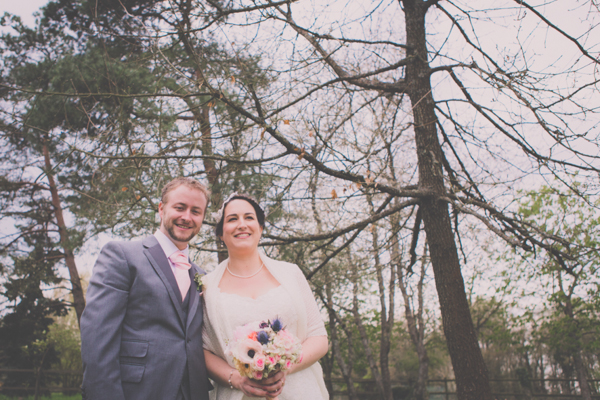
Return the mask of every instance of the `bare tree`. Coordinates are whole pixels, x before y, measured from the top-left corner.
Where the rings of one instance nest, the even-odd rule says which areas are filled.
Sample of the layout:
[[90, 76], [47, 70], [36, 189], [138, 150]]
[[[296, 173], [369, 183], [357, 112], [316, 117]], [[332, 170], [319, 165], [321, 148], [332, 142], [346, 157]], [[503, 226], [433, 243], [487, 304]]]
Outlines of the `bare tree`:
[[[564, 116], [563, 103], [571, 100], [578, 115], [594, 111], [577, 96], [580, 91], [591, 91], [596, 81], [592, 73], [597, 61], [580, 42], [552, 23], [533, 7], [521, 1], [516, 2], [539, 19], [562, 38], [566, 38], [588, 63], [586, 81], [566, 94], [544, 87], [544, 97], [536, 96], [542, 88], [540, 75], [524, 69], [519, 69], [489, 55], [487, 49], [477, 41], [477, 31], [470, 35], [463, 28], [459, 19], [435, 0], [425, 1], [399, 1], [403, 13], [405, 44], [396, 46], [404, 56], [396, 61], [381, 60], [381, 67], [365, 71], [364, 65], [342, 65], [345, 54], [358, 54], [343, 50], [357, 43], [373, 47], [375, 54], [381, 54], [381, 42], [374, 40], [350, 40], [343, 33], [338, 37], [303, 26], [295, 20], [292, 6], [275, 6], [276, 11], [270, 18], [279, 18], [312, 47], [311, 63], [321, 62], [335, 76], [323, 86], [342, 82], [340, 86], [358, 91], [370, 91], [388, 95], [407, 96], [410, 104], [418, 170], [418, 183], [401, 188], [372, 180], [369, 176], [336, 169], [307, 154], [278, 130], [268, 125], [264, 113], [257, 116], [256, 121], [265, 125], [268, 132], [289, 151], [300, 155], [317, 169], [332, 176], [365, 185], [396, 196], [417, 196], [428, 241], [447, 341], [457, 381], [457, 390], [460, 399], [492, 399], [486, 367], [479, 349], [467, 302], [448, 204], [452, 204], [453, 210], [478, 217], [487, 227], [512, 245], [529, 250], [534, 246], [551, 248], [539, 238], [540, 232], [536, 232], [496, 206], [484, 195], [480, 184], [469, 170], [467, 158], [473, 158], [467, 136], [485, 148], [496, 158], [511, 162], [504, 154], [492, 152], [493, 142], [489, 134], [480, 135], [454, 113], [463, 111], [485, 120], [487, 132], [497, 132], [514, 143], [524, 156], [558, 176], [564, 167], [597, 173], [594, 162], [598, 157], [594, 151], [582, 151], [576, 148], [576, 140], [587, 141], [597, 149], [594, 136], [570, 132]], [[533, 123], [562, 150], [574, 156], [579, 162], [572, 162], [565, 156], [546, 155], [518, 131], [531, 121], [508, 120], [514, 116], [492, 108], [480, 98], [475, 98], [459, 75], [459, 71], [470, 79], [476, 74], [485, 85], [501, 91], [506, 98], [529, 114]], [[432, 67], [432, 61], [441, 54], [445, 41], [436, 48], [428, 47], [426, 15], [433, 7], [436, 19], [447, 18], [450, 29], [457, 29], [465, 44], [473, 49], [470, 59], [456, 62], [450, 54], [444, 54], [444, 61], [455, 61]], [[464, 97], [436, 102], [432, 80], [438, 73], [446, 73]], [[492, 10], [470, 9], [450, 2], [454, 13], [466, 18], [479, 13], [486, 15]], [[452, 107], [452, 103], [466, 103], [472, 108]], [[576, 63], [567, 67], [574, 72], [580, 66]], [[487, 65], [485, 69], [475, 60], [475, 56]], [[592, 27], [582, 35], [590, 38]], [[483, 167], [478, 181], [487, 168]], [[546, 75], [548, 82], [554, 76]]]
[[[141, 65], [174, 84], [138, 93], [125, 93], [112, 86], [101, 95], [82, 83], [77, 91], [43, 90], [2, 83], [3, 91], [81, 99], [143, 99], [170, 111], [172, 125], [165, 130], [154, 115], [149, 126], [159, 126], [160, 135], [125, 128], [102, 146], [116, 161], [165, 165], [160, 174], [183, 173], [206, 177], [222, 189], [252, 188], [269, 203], [275, 222], [266, 228], [264, 247], [303, 265], [308, 278], [322, 281], [350, 251], [360, 257], [375, 250], [380, 258], [368, 258], [370, 268], [389, 267], [390, 248], [378, 245], [391, 239], [390, 229], [377, 228], [377, 224], [397, 214], [412, 227], [410, 253], [416, 252], [421, 226], [425, 232], [446, 337], [460, 399], [492, 399], [486, 368], [469, 311], [456, 241], [462, 219], [477, 221], [510, 245], [529, 251], [541, 248], [551, 252], [568, 274], [571, 255], [556, 245], [558, 239], [521, 220], [512, 206], [514, 183], [527, 185], [550, 174], [570, 185], [570, 171], [595, 179], [598, 172], [598, 127], [592, 121], [598, 110], [596, 102], [598, 57], [596, 13], [585, 14], [576, 34], [569, 33], [553, 7], [572, 3], [566, 0], [538, 6], [520, 0], [476, 3], [460, 0], [401, 0], [384, 3], [285, 1], [194, 2], [182, 0], [141, 5], [127, 0], [106, 15], [120, 15], [128, 22], [114, 29], [107, 23], [100, 32], [129, 44], [139, 38], [140, 47], [152, 62]], [[541, 31], [568, 50], [570, 57], [556, 57], [539, 42]], [[379, 360], [371, 359], [373, 373], [384, 370], [386, 348], [382, 347]], [[76, 142], [72, 150], [89, 154], [91, 160], [103, 159]], [[309, 204], [324, 213], [319, 220], [306, 215]], [[199, 248], [217, 250], [211, 240], [200, 240]], [[389, 164], [401, 164], [402, 175], [390, 172]], [[381, 393], [388, 393], [384, 374], [379, 376]], [[595, 11], [597, 4], [590, 0], [579, 3]], [[391, 298], [392, 286], [378, 292]], [[103, 132], [114, 133], [114, 126], [104, 126]], [[394, 318], [388, 312], [382, 327]], [[339, 325], [341, 319], [334, 315], [329, 319]], [[89, 139], [94, 144], [106, 139]], [[407, 212], [418, 207], [417, 215]]]

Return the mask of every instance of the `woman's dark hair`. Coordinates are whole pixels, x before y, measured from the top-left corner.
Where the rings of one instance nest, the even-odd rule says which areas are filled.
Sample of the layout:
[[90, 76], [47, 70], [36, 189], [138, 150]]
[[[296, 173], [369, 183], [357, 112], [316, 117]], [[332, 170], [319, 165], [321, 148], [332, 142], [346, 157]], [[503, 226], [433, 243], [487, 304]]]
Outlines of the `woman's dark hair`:
[[263, 229], [265, 225], [265, 214], [263, 210], [258, 203], [258, 202], [248, 195], [235, 193], [226, 199], [222, 206], [220, 210], [220, 217], [215, 227], [215, 233], [218, 239], [223, 235], [223, 228], [225, 212], [226, 206], [232, 201], [238, 199], [246, 201], [254, 208], [258, 223]]

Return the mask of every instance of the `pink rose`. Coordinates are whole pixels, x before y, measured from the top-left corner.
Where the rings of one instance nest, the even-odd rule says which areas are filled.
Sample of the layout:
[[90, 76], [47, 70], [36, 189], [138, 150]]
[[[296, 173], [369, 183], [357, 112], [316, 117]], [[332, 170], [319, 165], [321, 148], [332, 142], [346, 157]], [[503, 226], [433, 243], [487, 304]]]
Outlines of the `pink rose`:
[[279, 338], [283, 339], [283, 340], [292, 342], [294, 341], [294, 337], [286, 331], [284, 330], [283, 330], [279, 332], [278, 333]]
[[256, 355], [254, 358], [254, 364], [256, 368], [257, 369], [262, 371], [264, 369], [265, 365], [265, 360], [264, 356], [260, 355]]

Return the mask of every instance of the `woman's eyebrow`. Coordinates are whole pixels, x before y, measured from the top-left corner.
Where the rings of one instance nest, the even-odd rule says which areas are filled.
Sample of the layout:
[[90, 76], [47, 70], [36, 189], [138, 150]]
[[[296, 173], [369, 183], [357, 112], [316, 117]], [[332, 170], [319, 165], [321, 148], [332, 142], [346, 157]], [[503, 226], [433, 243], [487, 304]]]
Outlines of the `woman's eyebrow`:
[[[249, 213], [244, 213], [243, 216], [247, 216], [250, 215], [254, 216], [257, 214], [254, 212], [247, 212]], [[231, 216], [238, 216], [238, 214], [234, 213], [230, 213], [232, 214], [228, 214], [223, 218], [227, 218]]]

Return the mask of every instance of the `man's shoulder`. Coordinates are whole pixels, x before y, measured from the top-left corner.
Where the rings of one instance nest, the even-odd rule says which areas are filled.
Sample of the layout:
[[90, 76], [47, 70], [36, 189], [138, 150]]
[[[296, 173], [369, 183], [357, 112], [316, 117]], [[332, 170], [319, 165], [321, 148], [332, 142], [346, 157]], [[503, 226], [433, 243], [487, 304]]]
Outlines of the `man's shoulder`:
[[103, 246], [103, 248], [119, 248], [125, 251], [142, 251], [146, 247], [151, 247], [159, 243], [154, 236], [149, 236], [141, 239], [127, 240], [116, 240], [110, 241]]

